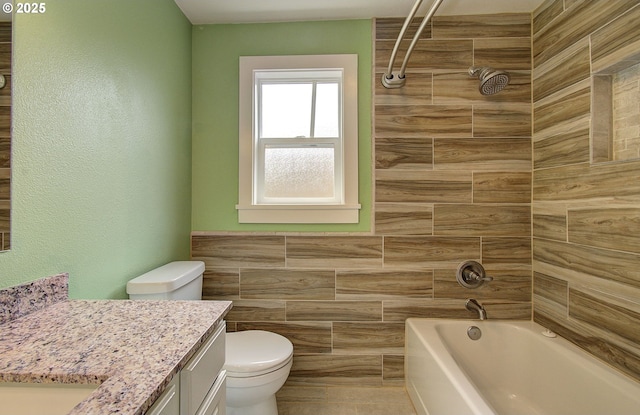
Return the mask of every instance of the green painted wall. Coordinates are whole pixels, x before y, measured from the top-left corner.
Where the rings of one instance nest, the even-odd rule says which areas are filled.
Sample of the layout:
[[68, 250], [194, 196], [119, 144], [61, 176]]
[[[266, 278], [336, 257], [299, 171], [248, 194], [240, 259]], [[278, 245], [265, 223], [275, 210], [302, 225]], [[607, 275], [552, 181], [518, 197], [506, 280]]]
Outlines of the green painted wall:
[[76, 298], [124, 298], [126, 280], [173, 259], [188, 259], [191, 203], [191, 25], [172, 0], [57, 0], [47, 2], [44, 15], [16, 15], [14, 38], [14, 97], [12, 251], [0, 254], [0, 287], [6, 287], [62, 272], [70, 273], [70, 294]]
[[[196, 231], [272, 231], [368, 231], [370, 227], [371, 205], [371, 104], [372, 29], [370, 20], [314, 22], [193, 26], [193, 194], [192, 229]], [[327, 54], [330, 53], [357, 53], [359, 57], [359, 200], [363, 207], [360, 214], [360, 223], [351, 225], [279, 225], [239, 224], [235, 207], [238, 201], [238, 57], [247, 55]]]

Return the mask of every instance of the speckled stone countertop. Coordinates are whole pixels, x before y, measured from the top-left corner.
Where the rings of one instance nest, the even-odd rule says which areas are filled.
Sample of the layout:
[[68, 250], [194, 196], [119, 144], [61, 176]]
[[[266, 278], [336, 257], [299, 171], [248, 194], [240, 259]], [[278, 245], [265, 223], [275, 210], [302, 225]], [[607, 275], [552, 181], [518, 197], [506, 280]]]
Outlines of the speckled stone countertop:
[[231, 307], [231, 301], [141, 301], [119, 300], [65, 300], [0, 324], [0, 381], [84, 383], [102, 384], [89, 397], [74, 408], [70, 414], [143, 414], [159, 396], [174, 375], [178, 373], [225, 316]]

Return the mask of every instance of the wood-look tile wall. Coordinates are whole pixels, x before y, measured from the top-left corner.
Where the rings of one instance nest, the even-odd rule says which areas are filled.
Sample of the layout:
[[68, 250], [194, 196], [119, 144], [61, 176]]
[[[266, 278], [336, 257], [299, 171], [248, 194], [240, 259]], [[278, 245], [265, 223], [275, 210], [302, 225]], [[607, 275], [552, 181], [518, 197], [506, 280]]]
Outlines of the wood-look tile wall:
[[[463, 306], [466, 299], [473, 296], [484, 303], [490, 318], [531, 319], [532, 276], [531, 271], [531, 63], [530, 14], [494, 16], [436, 17], [424, 35], [409, 64], [407, 85], [404, 89], [385, 90], [379, 82], [403, 19], [380, 19], [376, 20], [375, 65], [375, 183], [374, 230], [369, 234], [334, 235], [278, 234], [219, 234], [195, 231], [192, 236], [192, 257], [207, 263], [203, 290], [205, 299], [230, 299], [235, 302], [227, 323], [232, 330], [264, 329], [283, 334], [294, 343], [295, 356], [289, 384], [341, 384], [378, 385], [403, 381], [404, 320], [409, 317], [476, 318]], [[501, 94], [484, 97], [478, 91], [478, 80], [467, 76], [471, 65], [490, 65], [510, 71], [513, 83]], [[479, 289], [471, 291], [456, 284], [455, 268], [465, 260], [480, 260], [495, 280]]]
[[5, 76], [6, 84], [4, 88], [0, 89], [0, 251], [10, 249], [11, 207], [11, 96], [12, 30], [12, 26], [11, 22], [0, 22], [0, 74]]
[[599, 109], [598, 100], [593, 97], [592, 74], [610, 67], [621, 67], [621, 61], [637, 61], [640, 57], [640, 4], [635, 0], [593, 1], [576, 0], [572, 1], [546, 0], [533, 15], [533, 74], [534, 128], [533, 220], [534, 319], [640, 381], [640, 247], [640, 160], [620, 162], [596, 163], [598, 149], [590, 145], [590, 138], [593, 134], [592, 112]]

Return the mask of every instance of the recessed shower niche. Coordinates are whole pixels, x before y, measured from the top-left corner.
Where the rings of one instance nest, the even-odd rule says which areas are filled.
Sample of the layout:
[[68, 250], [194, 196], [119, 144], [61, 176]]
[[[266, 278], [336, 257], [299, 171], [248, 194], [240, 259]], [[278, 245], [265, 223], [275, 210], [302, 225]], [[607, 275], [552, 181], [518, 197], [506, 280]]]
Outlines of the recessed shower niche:
[[623, 61], [613, 66], [593, 74], [592, 78], [591, 129], [591, 157], [593, 163], [634, 160], [640, 159], [640, 56], [636, 59]]

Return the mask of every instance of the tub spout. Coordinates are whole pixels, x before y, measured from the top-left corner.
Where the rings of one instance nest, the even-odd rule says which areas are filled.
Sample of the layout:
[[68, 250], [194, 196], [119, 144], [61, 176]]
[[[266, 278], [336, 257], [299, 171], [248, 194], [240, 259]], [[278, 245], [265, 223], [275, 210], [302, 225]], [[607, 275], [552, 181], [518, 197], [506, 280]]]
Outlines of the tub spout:
[[478, 318], [481, 320], [485, 320], [487, 317], [486, 311], [484, 307], [475, 299], [467, 299], [465, 306], [469, 311], [474, 311], [478, 313]]

